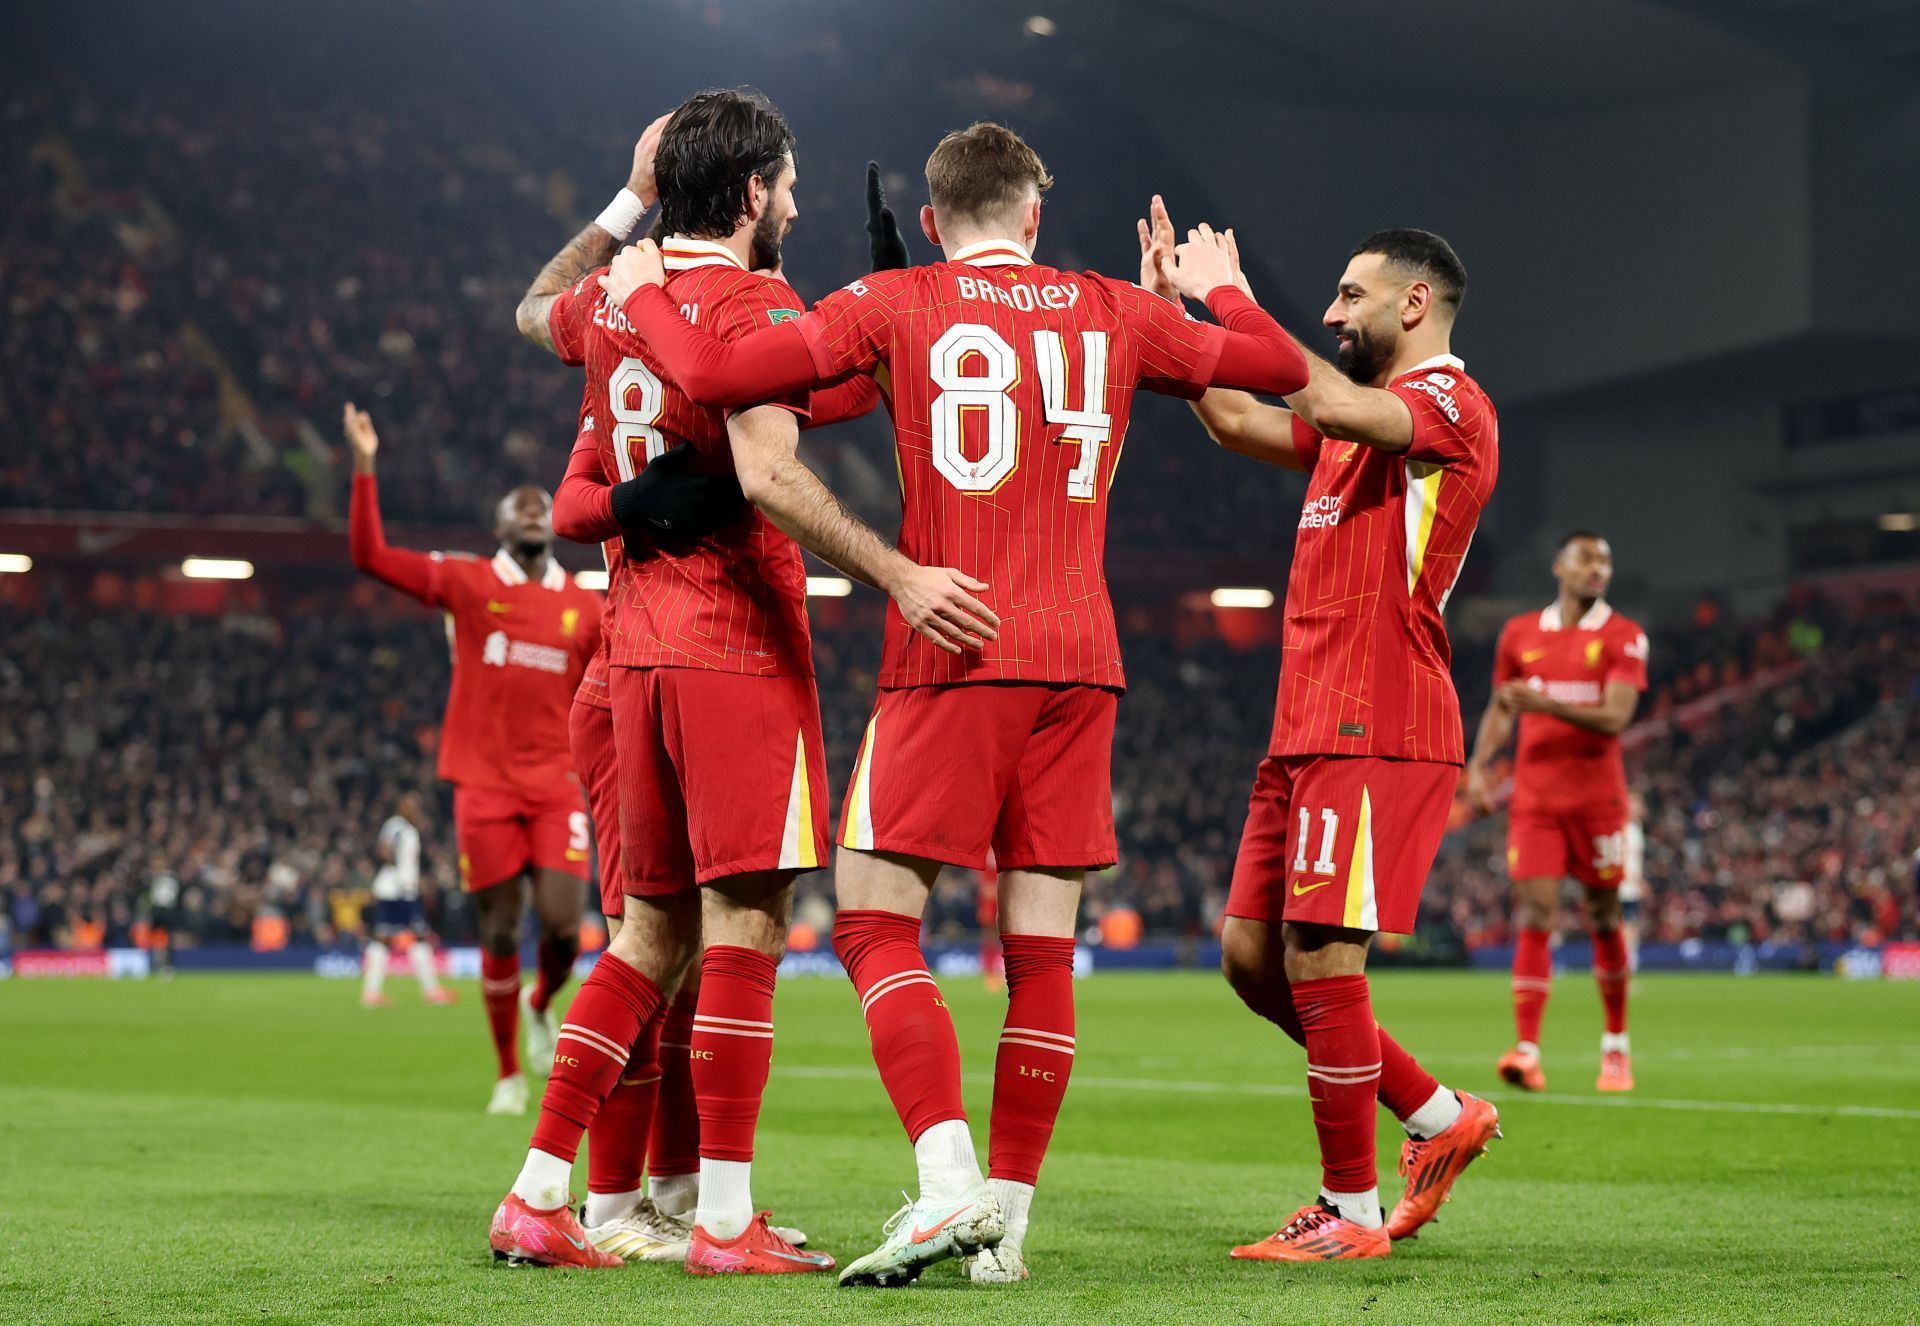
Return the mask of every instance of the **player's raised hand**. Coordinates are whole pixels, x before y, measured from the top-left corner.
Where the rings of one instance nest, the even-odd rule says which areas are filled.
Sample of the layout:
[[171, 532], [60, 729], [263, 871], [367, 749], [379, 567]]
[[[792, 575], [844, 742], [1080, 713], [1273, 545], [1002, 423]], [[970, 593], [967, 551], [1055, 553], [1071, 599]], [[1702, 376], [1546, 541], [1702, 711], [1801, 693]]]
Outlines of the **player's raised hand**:
[[655, 171], [655, 160], [662, 133], [671, 116], [670, 112], [660, 116], [647, 126], [636, 144], [627, 188], [633, 192], [645, 206], [650, 207], [657, 201], [658, 193]]
[[1172, 282], [1181, 295], [1203, 301], [1211, 291], [1221, 286], [1234, 284], [1234, 272], [1225, 237], [1213, 231], [1210, 225], [1204, 222], [1189, 231], [1187, 240], [1174, 250], [1175, 262], [1169, 272]]
[[359, 409], [351, 402], [347, 402], [343, 410], [343, 428], [353, 455], [355, 471], [359, 473], [373, 473], [374, 461], [379, 445], [379, 439], [368, 412]]
[[1136, 225], [1141, 254], [1141, 267], [1139, 283], [1145, 290], [1177, 303], [1179, 296], [1166, 270], [1172, 259], [1176, 243], [1175, 232], [1162, 196], [1155, 193], [1151, 201], [1149, 217], [1137, 220]]
[[941, 650], [958, 655], [965, 648], [981, 649], [986, 641], [997, 639], [998, 616], [974, 595], [988, 590], [988, 585], [952, 568], [912, 565], [888, 590], [910, 626]]
[[1229, 228], [1224, 232], [1226, 248], [1230, 261], [1234, 284], [1252, 299], [1253, 293], [1250, 284], [1243, 271], [1234, 230]]
[[624, 305], [636, 290], [646, 285], [665, 286], [665, 269], [658, 246], [650, 239], [643, 239], [639, 244], [626, 246], [614, 258], [607, 273], [598, 278], [599, 284], [616, 305]]
[[880, 168], [876, 162], [870, 161], [867, 167], [866, 184], [867, 228], [870, 252], [870, 270], [874, 272], [907, 268], [912, 265], [911, 256], [893, 211], [887, 204]]

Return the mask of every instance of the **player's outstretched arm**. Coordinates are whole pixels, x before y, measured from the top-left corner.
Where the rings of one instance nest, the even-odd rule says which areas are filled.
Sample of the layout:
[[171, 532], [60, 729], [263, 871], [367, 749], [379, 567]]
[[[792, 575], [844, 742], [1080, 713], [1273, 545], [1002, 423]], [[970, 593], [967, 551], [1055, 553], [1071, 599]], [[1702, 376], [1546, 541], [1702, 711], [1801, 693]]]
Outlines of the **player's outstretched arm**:
[[636, 144], [628, 183], [594, 222], [580, 232], [543, 267], [516, 308], [516, 324], [522, 336], [549, 351], [555, 350], [550, 327], [550, 309], [556, 298], [592, 269], [606, 264], [635, 230], [646, 210], [657, 200], [654, 163], [660, 137], [670, 116], [662, 115], [649, 125]]
[[1588, 730], [1611, 736], [1620, 734], [1630, 725], [1640, 694], [1635, 686], [1626, 681], [1610, 680], [1606, 683], [1603, 701], [1598, 705], [1571, 705], [1558, 701], [1518, 680], [1501, 684], [1496, 693], [1496, 700], [1517, 713], [1534, 712], [1547, 714]]
[[921, 566], [902, 555], [842, 504], [824, 484], [797, 459], [798, 426], [792, 413], [779, 407], [763, 406], [734, 415], [728, 424], [730, 442], [741, 489], [782, 531], [843, 573], [890, 594], [911, 627], [941, 650], [955, 654], [997, 638], [998, 616], [973, 596], [989, 587], [954, 569]]
[[[1258, 401], [1248, 392], [1214, 387], [1190, 405], [1212, 439], [1224, 449], [1288, 469], [1303, 471], [1308, 467], [1293, 444], [1292, 411]], [[1177, 237], [1162, 195], [1154, 194], [1151, 200], [1148, 217], [1137, 220], [1136, 227], [1141, 257], [1140, 287], [1177, 305], [1181, 296], [1168, 272], [1177, 246]], [[1252, 291], [1241, 268], [1234, 232], [1230, 229], [1224, 233], [1233, 283], [1250, 296]]]
[[1516, 714], [1504, 704], [1496, 690], [1480, 720], [1472, 754], [1466, 768], [1466, 800], [1477, 814], [1490, 815], [1495, 811], [1490, 771], [1491, 762], [1508, 744], [1516, 724]]
[[1204, 301], [1222, 325], [1221, 348], [1206, 384], [1284, 396], [1299, 390], [1309, 379], [1303, 348], [1246, 292], [1225, 234], [1217, 234], [1205, 223], [1188, 232], [1188, 240], [1174, 249], [1175, 263], [1164, 270], [1180, 294]]
[[380, 442], [369, 415], [348, 401], [343, 410], [343, 427], [353, 455], [353, 477], [349, 518], [349, 552], [356, 569], [430, 605], [439, 603], [433, 559], [422, 553], [392, 548], [386, 543], [378, 501], [374, 464]]
[[797, 321], [784, 322], [725, 342], [689, 322], [665, 294], [665, 269], [658, 248], [650, 240], [621, 250], [599, 281], [609, 297], [619, 305], [633, 335], [651, 348], [665, 369], [665, 376], [698, 404], [715, 407], [744, 405], [814, 387], [821, 379]]

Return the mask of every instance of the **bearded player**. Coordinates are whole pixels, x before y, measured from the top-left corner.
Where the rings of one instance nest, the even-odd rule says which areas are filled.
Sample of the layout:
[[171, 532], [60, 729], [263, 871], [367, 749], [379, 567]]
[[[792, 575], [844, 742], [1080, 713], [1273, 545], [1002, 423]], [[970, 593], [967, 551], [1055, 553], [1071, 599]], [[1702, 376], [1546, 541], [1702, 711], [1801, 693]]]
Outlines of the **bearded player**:
[[[1281, 677], [1269, 753], [1257, 773], [1223, 927], [1223, 972], [1246, 1004], [1303, 1045], [1324, 1173], [1321, 1193], [1267, 1239], [1232, 1250], [1236, 1258], [1294, 1262], [1383, 1256], [1432, 1217], [1465, 1167], [1498, 1131], [1492, 1105], [1441, 1086], [1374, 1020], [1364, 962], [1374, 933], [1411, 933], [1422, 887], [1444, 832], [1463, 757], [1461, 724], [1441, 615], [1498, 472], [1494, 407], [1449, 347], [1467, 279], [1450, 245], [1426, 231], [1394, 230], [1371, 235], [1354, 250], [1323, 321], [1337, 336], [1337, 367], [1309, 353], [1311, 380], [1281, 408], [1235, 393], [1208, 392], [1194, 410], [1222, 446], [1310, 476], [1288, 583]], [[1401, 1159], [1407, 1193], [1384, 1218], [1376, 1186], [1375, 1105], [1387, 1104], [1408, 1130]], [[1173, 231], [1158, 197], [1151, 222], [1138, 223], [1144, 254]]]
[[1514, 617], [1503, 627], [1496, 654], [1493, 696], [1483, 716], [1467, 771], [1467, 797], [1483, 815], [1493, 811], [1488, 765], [1518, 729], [1507, 858], [1513, 885], [1517, 934], [1512, 977], [1517, 1041], [1497, 1064], [1501, 1078], [1528, 1091], [1545, 1090], [1538, 1036], [1552, 981], [1551, 946], [1563, 880], [1573, 878], [1584, 890], [1604, 1021], [1597, 1090], [1616, 1093], [1633, 1089], [1627, 1022], [1630, 961], [1622, 908], [1632, 816], [1620, 740], [1647, 685], [1648, 638], [1637, 624], [1612, 609], [1605, 597], [1613, 572], [1612, 548], [1602, 535], [1582, 530], [1566, 535], [1551, 566], [1560, 590], [1548, 608]]
[[[888, 1223], [882, 1247], [846, 1268], [841, 1284], [904, 1285], [939, 1259], [964, 1254], [975, 1282], [1025, 1280], [1024, 1241], [1034, 1184], [1066, 1090], [1074, 1055], [1073, 936], [1083, 873], [1116, 860], [1110, 789], [1112, 727], [1124, 678], [1103, 567], [1106, 497], [1137, 388], [1194, 396], [1214, 381], [1285, 393], [1306, 380], [1299, 350], [1259, 308], [1223, 278], [1206, 289], [1225, 327], [1195, 322], [1129, 283], [1047, 267], [1032, 256], [1049, 176], [1034, 150], [1001, 125], [979, 124], [943, 139], [929, 159], [922, 230], [946, 261], [862, 278], [790, 323], [726, 343], [686, 320], [649, 245], [621, 254], [605, 284], [638, 334], [695, 399], [732, 406], [857, 372], [884, 371], [904, 492], [900, 552], [966, 569], [1001, 622], [975, 655], [937, 646], [889, 614], [878, 698], [842, 809], [834, 945], [861, 998], [880, 1074], [916, 1152], [920, 1193]], [[995, 859], [1009, 1004], [996, 1064], [987, 1179], [982, 1178], [962, 1100], [957, 1038], [918, 941], [929, 892], [942, 864], [980, 869]], [[890, 551], [866, 532], [846, 532], [838, 565], [871, 580]]]
[[[798, 418], [809, 413], [804, 393], [727, 417], [692, 404], [642, 348], [617, 339], [619, 312], [586, 277], [549, 295], [541, 288], [617, 238], [596, 222], [553, 261], [522, 305], [521, 327], [567, 362], [585, 365], [590, 395], [604, 404], [602, 468], [626, 484], [681, 448], [694, 474], [734, 473], [756, 510], [699, 538], [630, 543], [616, 574], [609, 675], [623, 836], [624, 923], [574, 1004], [526, 1164], [495, 1216], [490, 1243], [507, 1261], [605, 1266], [621, 1259], [590, 1248], [567, 1206], [567, 1179], [580, 1142], [644, 1030], [703, 941], [698, 1004], [690, 1039], [700, 1126], [699, 1194], [686, 1270], [700, 1274], [830, 1271], [831, 1256], [801, 1252], [754, 1212], [749, 1184], [754, 1135], [771, 1056], [773, 994], [794, 876], [821, 864], [825, 853], [824, 767], [799, 548], [782, 530], [840, 505], [794, 457]], [[781, 240], [797, 214], [792, 132], [758, 93], [726, 90], [692, 97], [664, 125], [656, 164], [676, 301], [725, 336], [798, 316], [800, 302], [785, 283], [751, 269], [777, 267]], [[916, 566], [894, 553], [886, 573], [897, 601], [922, 630], [940, 616], [950, 633], [991, 628], [964, 607], [973, 602], [952, 571]]]
[[[527, 1019], [527, 1071], [544, 1074], [555, 1050], [552, 999], [569, 978], [578, 950], [592, 833], [568, 748], [568, 706], [599, 640], [600, 597], [575, 585], [552, 555], [551, 503], [545, 492], [530, 485], [517, 488], [497, 505], [495, 531], [501, 546], [490, 560], [457, 553], [422, 553], [388, 547], [380, 515], [375, 470], [379, 439], [368, 414], [348, 403], [342, 417], [355, 462], [350, 512], [350, 553], [357, 569], [446, 613], [455, 664], [438, 756], [439, 777], [453, 784], [461, 882], [473, 897], [480, 931], [482, 992], [500, 1071], [486, 1112], [524, 1114], [528, 1095], [517, 1042], [522, 1011]], [[538, 980], [523, 991], [519, 974], [525, 879], [539, 928]]]
[[[589, 1242], [626, 1260], [683, 1261], [690, 1249], [698, 1190], [698, 1124], [689, 1057], [699, 986], [696, 972], [688, 977], [663, 1013], [647, 1021], [624, 1069], [588, 1129], [588, 1195], [582, 1219]], [[608, 482], [602, 464], [602, 438], [594, 431], [599, 405], [590, 392], [566, 475], [554, 496], [555, 532], [578, 542], [600, 542], [611, 579], [624, 559], [626, 542], [724, 525], [742, 513], [745, 500], [733, 475], [701, 476], [658, 462], [618, 486]], [[601, 642], [575, 699], [571, 720], [572, 748], [593, 815], [601, 865], [600, 894], [611, 935], [617, 935], [624, 913], [617, 758], [609, 685], [609, 649], [616, 606], [604, 616]], [[812, 397], [807, 427], [820, 427], [864, 414], [878, 401], [872, 378], [860, 377]], [[775, 1227], [780, 1236], [798, 1246], [808, 1241], [799, 1230]], [[667, 455], [687, 459], [694, 449], [681, 447]], [[649, 133], [656, 139], [666, 116]]]

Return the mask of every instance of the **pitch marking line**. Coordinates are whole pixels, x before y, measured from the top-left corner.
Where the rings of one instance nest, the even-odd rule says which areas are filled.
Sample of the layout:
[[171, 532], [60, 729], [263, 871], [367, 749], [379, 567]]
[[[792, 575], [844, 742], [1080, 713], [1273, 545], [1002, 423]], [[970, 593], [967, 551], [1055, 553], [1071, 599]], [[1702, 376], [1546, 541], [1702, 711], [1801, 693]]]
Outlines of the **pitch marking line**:
[[[1583, 1096], [1574, 1094], [1487, 1092], [1486, 1098], [1504, 1102], [1529, 1101], [1558, 1105], [1716, 1113], [1844, 1117], [1920, 1121], [1920, 1109], [1833, 1104], [1827, 1105], [1775, 1102], [1704, 1101], [1633, 1096]], [[1073, 1076], [1072, 1086], [1083, 1089], [1294, 1098], [1306, 1096], [1305, 1087], [1275, 1084]], [[835, 1066], [794, 1066], [774, 1069], [779, 1076], [820, 1080], [854, 1080], [874, 1077], [873, 1069]], [[966, 1083], [991, 1084], [992, 1074], [972, 1073], [963, 1075]]]

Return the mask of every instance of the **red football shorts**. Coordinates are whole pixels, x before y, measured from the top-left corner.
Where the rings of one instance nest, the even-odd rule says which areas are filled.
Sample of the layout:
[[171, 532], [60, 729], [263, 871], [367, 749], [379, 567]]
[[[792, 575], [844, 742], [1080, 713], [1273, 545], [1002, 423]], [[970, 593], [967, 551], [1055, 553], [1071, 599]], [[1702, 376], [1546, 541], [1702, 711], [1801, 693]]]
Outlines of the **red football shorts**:
[[828, 844], [824, 745], [816, 691], [811, 677], [762, 677], [677, 667], [612, 668], [611, 693], [618, 772], [623, 887], [630, 896], [662, 896], [739, 874], [779, 869], [810, 870], [825, 864]]
[[591, 836], [588, 815], [582, 807], [579, 789], [569, 780], [550, 800], [536, 801], [514, 792], [456, 786], [454, 800], [457, 844], [462, 885], [469, 893], [514, 880], [529, 869], [552, 870], [585, 879], [590, 869]]
[[1616, 806], [1590, 811], [1510, 813], [1507, 856], [1510, 877], [1515, 880], [1548, 878], [1559, 880], [1570, 876], [1588, 888], [1618, 889], [1623, 881], [1627, 815], [1624, 808]]
[[1451, 764], [1367, 757], [1266, 757], [1259, 766], [1230, 889], [1226, 915], [1271, 923], [1283, 921], [1401, 934], [1413, 931], [1421, 892], [1446, 828], [1460, 770]]
[[842, 809], [838, 840], [843, 847], [898, 853], [976, 869], [985, 868], [990, 850], [999, 871], [1029, 867], [1099, 869], [1117, 861], [1111, 790], [1112, 743], [1119, 691], [1076, 684], [974, 683], [880, 690]]
[[569, 739], [575, 770], [585, 789], [599, 854], [599, 891], [604, 915], [620, 918], [625, 910], [620, 858], [619, 801], [613, 718], [611, 708], [575, 699], [569, 714]]

